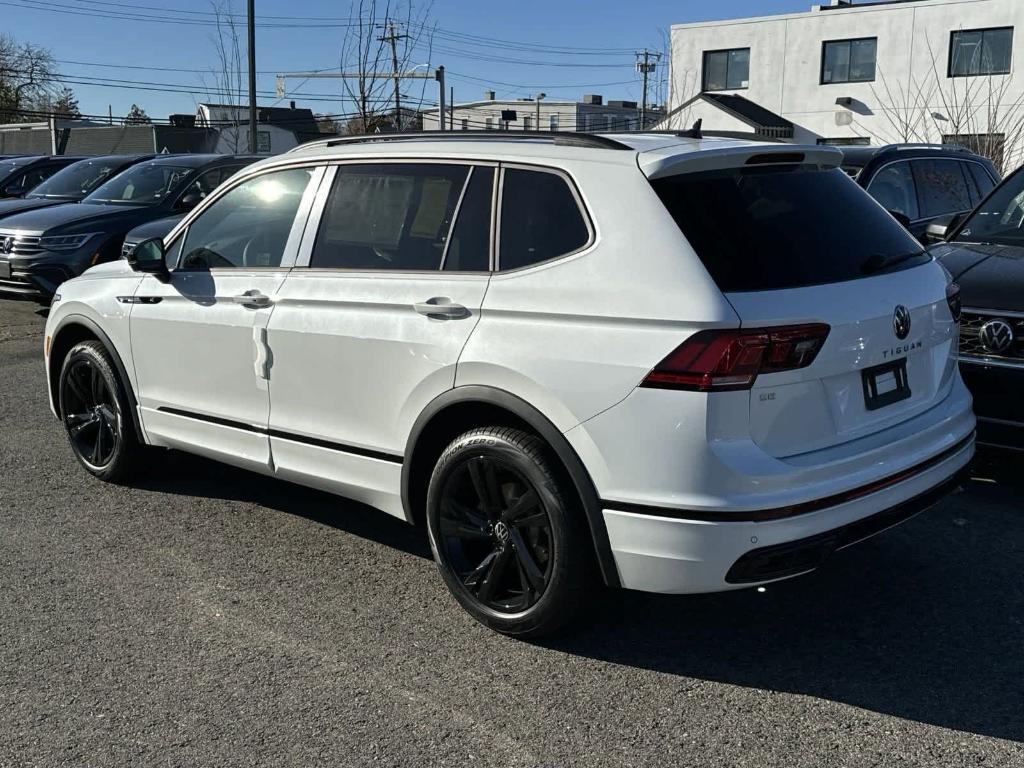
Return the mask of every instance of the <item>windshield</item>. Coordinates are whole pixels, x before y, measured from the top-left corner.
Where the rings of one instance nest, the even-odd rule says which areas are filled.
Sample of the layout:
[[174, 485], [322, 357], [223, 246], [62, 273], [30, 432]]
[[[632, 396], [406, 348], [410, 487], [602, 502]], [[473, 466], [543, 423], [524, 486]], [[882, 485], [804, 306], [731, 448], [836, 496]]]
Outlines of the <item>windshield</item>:
[[151, 163], [142, 163], [126, 170], [105, 183], [85, 198], [83, 202], [94, 203], [136, 205], [157, 205], [188, 176], [194, 172], [193, 168]]
[[56, 198], [79, 199], [88, 194], [109, 177], [124, 161], [113, 162], [108, 160], [88, 160], [75, 163], [61, 170], [35, 188], [27, 197], [32, 198]]
[[852, 280], [895, 269], [911, 267], [931, 260], [919, 243], [840, 169], [818, 170], [812, 165], [730, 169], [679, 175], [653, 181], [654, 188], [722, 292], [776, 290]]
[[1010, 178], [972, 213], [954, 239], [958, 242], [987, 243], [1019, 246], [1024, 244], [1024, 173], [1018, 173]]

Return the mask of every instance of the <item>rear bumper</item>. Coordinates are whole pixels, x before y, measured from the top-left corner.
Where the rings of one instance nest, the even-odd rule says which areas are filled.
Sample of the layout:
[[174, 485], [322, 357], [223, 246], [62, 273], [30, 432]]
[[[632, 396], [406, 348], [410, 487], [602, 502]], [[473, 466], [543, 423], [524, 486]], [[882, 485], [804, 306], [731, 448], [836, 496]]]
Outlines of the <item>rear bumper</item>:
[[814, 570], [831, 553], [874, 535], [930, 507], [955, 488], [974, 453], [974, 434], [921, 465], [918, 471], [885, 488], [815, 512], [764, 521], [690, 520], [605, 508], [604, 517], [622, 586], [645, 591], [672, 593], [716, 592], [766, 583]]

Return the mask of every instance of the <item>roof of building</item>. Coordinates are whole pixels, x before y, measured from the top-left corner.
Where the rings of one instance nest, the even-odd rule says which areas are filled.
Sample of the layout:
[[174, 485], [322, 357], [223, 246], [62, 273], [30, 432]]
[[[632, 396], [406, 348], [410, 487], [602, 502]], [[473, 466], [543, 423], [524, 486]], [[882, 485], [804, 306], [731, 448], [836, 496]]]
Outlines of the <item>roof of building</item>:
[[[519, 109], [536, 110], [538, 104], [537, 100], [505, 99], [483, 100], [446, 105], [446, 109], [474, 109], [484, 107], [490, 107], [496, 109]], [[608, 101], [601, 104], [592, 104], [580, 101], [551, 99], [543, 99], [540, 103], [541, 107], [564, 107], [569, 108], [582, 107], [600, 109], [613, 111], [618, 110], [632, 112], [638, 112], [638, 106], [609, 105]], [[422, 110], [424, 114], [438, 113], [438, 107]], [[654, 107], [649, 107], [649, 111], [655, 111]]]
[[[258, 123], [272, 125], [301, 134], [316, 135], [319, 131], [316, 120], [312, 110], [305, 108], [275, 107], [261, 106], [257, 105]], [[199, 108], [237, 110], [248, 115], [248, 105], [200, 103]]]

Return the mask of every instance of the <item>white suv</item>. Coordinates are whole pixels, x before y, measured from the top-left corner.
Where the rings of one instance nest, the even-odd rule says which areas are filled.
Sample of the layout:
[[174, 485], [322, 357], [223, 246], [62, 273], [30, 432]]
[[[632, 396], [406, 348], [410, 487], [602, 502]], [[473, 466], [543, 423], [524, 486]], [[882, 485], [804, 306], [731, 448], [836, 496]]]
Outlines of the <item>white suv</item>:
[[958, 334], [957, 292], [944, 269], [838, 167], [843, 155], [833, 149], [707, 137], [688, 135], [461, 134], [359, 138], [319, 142], [246, 168], [184, 219], [165, 239], [144, 242], [125, 260], [99, 266], [63, 285], [47, 320], [46, 356], [51, 402], [83, 467], [104, 480], [124, 479], [148, 446], [180, 449], [349, 497], [426, 528], [441, 573], [457, 600], [477, 619], [502, 632], [524, 636], [549, 632], [571, 616], [596, 573], [609, 585], [658, 592], [707, 592], [756, 585], [813, 570], [832, 552], [896, 524], [933, 503], [952, 487], [973, 455], [975, 420], [953, 356]]

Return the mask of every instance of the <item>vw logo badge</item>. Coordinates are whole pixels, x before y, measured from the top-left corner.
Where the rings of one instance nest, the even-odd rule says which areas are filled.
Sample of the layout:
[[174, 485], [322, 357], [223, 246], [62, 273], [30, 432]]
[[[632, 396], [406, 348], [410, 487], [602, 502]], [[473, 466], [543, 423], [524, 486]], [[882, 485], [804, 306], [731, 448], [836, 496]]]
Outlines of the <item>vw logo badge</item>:
[[898, 305], [895, 310], [893, 318], [893, 329], [896, 336], [899, 340], [904, 340], [909, 336], [911, 328], [911, 316], [908, 308], [902, 305]]
[[979, 339], [981, 344], [986, 351], [996, 354], [1004, 352], [1011, 346], [1015, 337], [1013, 329], [1010, 324], [1001, 319], [994, 319], [985, 323], [979, 330]]
[[14, 244], [14, 237], [8, 236], [0, 244], [0, 251], [6, 254], [10, 254], [13, 250]]

